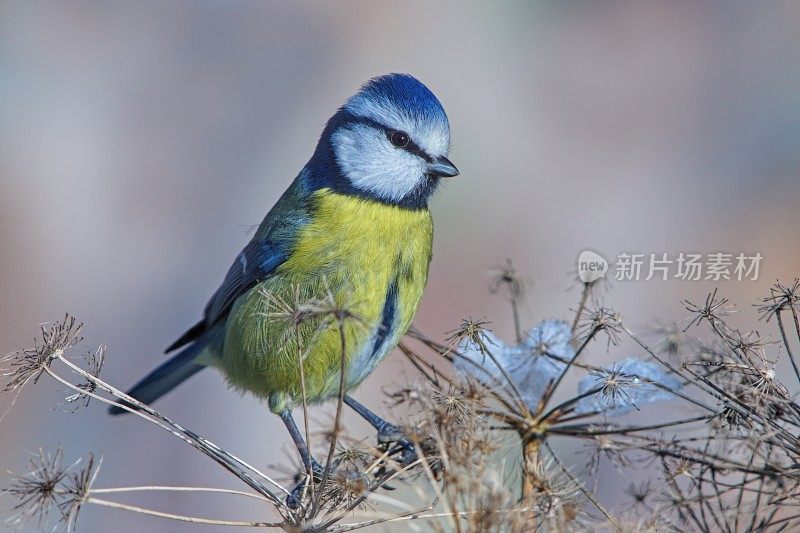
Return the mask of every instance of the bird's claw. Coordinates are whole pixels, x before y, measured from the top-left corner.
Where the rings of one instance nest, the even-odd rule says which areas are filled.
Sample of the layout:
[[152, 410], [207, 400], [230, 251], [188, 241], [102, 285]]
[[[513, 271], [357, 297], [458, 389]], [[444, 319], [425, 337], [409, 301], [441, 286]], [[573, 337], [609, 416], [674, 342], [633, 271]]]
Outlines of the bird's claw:
[[286, 497], [286, 504], [289, 509], [295, 510], [301, 507], [302, 502], [306, 495], [308, 487], [308, 483], [311, 476], [313, 475], [314, 483], [321, 483], [324, 475], [324, 468], [313, 459], [312, 462], [309, 475], [308, 469], [302, 473], [302, 477], [300, 480]]
[[418, 457], [415, 444], [408, 438], [407, 433], [400, 428], [388, 423], [378, 431], [377, 439], [379, 448], [387, 451], [389, 456], [393, 457], [398, 464], [405, 467], [417, 461]]

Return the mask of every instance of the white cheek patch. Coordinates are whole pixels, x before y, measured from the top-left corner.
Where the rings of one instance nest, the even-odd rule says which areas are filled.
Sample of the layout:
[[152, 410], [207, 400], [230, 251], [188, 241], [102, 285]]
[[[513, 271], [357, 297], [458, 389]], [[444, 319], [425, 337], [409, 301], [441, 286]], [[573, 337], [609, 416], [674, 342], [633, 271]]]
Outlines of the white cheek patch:
[[357, 94], [346, 103], [345, 108], [356, 116], [367, 118], [383, 124], [392, 129], [408, 133], [413, 141], [432, 157], [437, 157], [447, 155], [450, 142], [450, 129], [446, 118], [427, 115], [420, 117], [414, 117], [399, 109], [386, 99], [378, 99], [361, 94]]
[[356, 124], [338, 129], [331, 138], [337, 163], [345, 176], [353, 186], [388, 201], [399, 201], [418, 187], [425, 177], [426, 163], [420, 157], [391, 145], [384, 132], [363, 124]]

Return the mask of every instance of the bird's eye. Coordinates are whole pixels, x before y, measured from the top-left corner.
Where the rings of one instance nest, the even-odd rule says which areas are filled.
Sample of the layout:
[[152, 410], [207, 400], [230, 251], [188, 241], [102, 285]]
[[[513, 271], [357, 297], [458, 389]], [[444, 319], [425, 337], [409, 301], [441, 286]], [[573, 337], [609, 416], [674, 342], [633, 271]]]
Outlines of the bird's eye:
[[390, 139], [391, 143], [395, 146], [401, 148], [405, 147], [409, 144], [410, 140], [409, 136], [404, 132], [400, 131], [396, 131], [391, 134]]

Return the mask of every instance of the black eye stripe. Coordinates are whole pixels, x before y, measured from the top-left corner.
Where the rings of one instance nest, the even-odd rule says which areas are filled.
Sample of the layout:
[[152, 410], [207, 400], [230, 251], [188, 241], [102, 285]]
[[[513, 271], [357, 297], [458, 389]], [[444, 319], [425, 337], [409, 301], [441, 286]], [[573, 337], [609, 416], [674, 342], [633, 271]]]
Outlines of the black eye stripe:
[[[409, 136], [409, 140], [407, 144], [402, 147], [397, 146], [399, 148], [413, 154], [423, 158], [427, 162], [431, 162], [432, 158], [418, 145]], [[388, 139], [391, 141], [392, 135], [398, 131], [396, 130], [390, 130], [384, 128]]]
[[[393, 130], [374, 120], [364, 117], [357, 117], [351, 115], [353, 119], [349, 122], [356, 123], [361, 123], [385, 132], [387, 139], [391, 142], [391, 135], [399, 130]], [[403, 147], [396, 147], [423, 158], [426, 162], [431, 163], [434, 159], [418, 145], [409, 137], [409, 141], [407, 145]]]

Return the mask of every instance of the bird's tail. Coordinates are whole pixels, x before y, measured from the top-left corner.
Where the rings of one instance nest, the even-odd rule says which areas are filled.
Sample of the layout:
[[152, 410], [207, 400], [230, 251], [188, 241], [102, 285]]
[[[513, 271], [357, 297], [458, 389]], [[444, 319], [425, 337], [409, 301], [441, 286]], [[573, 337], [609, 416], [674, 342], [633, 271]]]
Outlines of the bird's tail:
[[[205, 343], [200, 339], [182, 350], [138, 382], [127, 394], [145, 404], [150, 404], [205, 367], [206, 366], [198, 362], [198, 358], [205, 347]], [[111, 406], [109, 410], [110, 414], [115, 415], [122, 414], [128, 411], [118, 406]], [[133, 406], [124, 402], [120, 402], [132, 408]]]

